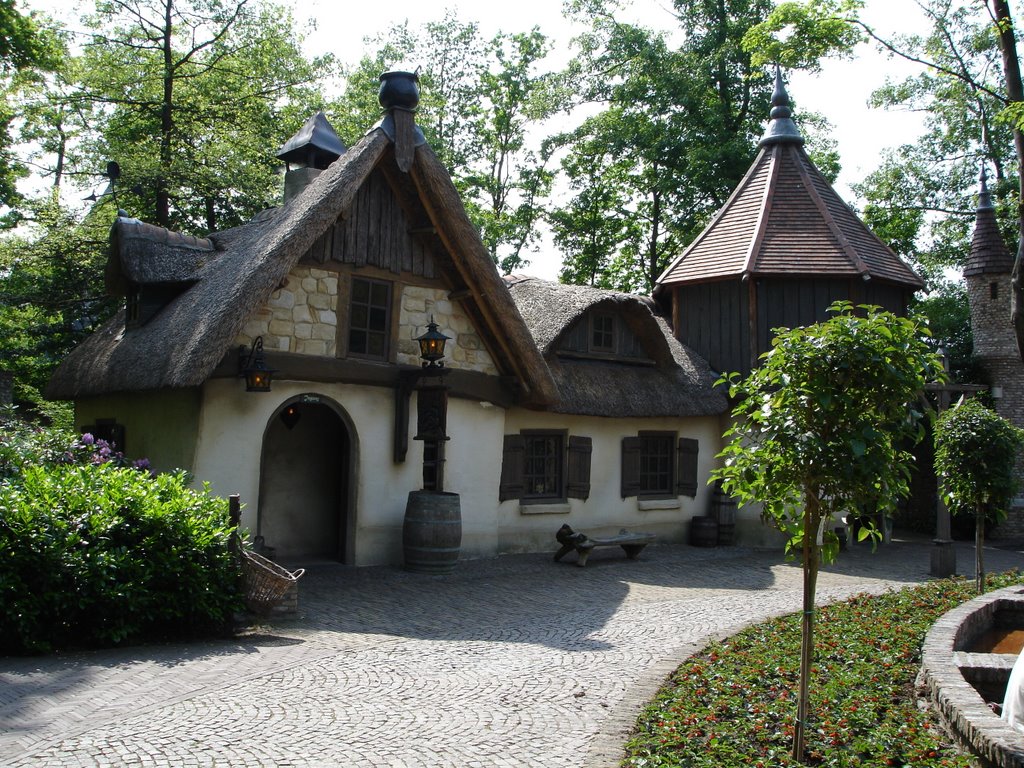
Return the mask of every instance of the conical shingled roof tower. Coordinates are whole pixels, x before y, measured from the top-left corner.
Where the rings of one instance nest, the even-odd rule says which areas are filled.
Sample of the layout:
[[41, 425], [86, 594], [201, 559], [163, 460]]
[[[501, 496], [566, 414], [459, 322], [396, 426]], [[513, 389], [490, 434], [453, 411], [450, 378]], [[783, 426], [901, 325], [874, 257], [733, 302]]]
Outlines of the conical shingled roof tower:
[[1024, 372], [1017, 350], [1016, 339], [1010, 316], [1011, 278], [1014, 258], [999, 231], [985, 172], [981, 172], [979, 197], [971, 249], [964, 272], [970, 306], [972, 332], [974, 343], [974, 356], [994, 387], [1005, 390], [1008, 386], [1020, 389], [1024, 382], [1012, 383], [1008, 379], [1021, 379]]
[[920, 277], [870, 231], [845, 204], [807, 156], [800, 131], [792, 119], [788, 94], [777, 70], [769, 123], [752, 166], [712, 222], [664, 272], [657, 282], [656, 295], [663, 299], [668, 292], [672, 297], [674, 326], [678, 338], [707, 358], [715, 370], [749, 372], [759, 354], [769, 349], [771, 328], [805, 325], [824, 319], [828, 305], [839, 299], [875, 304], [903, 313], [913, 292], [925, 286]]

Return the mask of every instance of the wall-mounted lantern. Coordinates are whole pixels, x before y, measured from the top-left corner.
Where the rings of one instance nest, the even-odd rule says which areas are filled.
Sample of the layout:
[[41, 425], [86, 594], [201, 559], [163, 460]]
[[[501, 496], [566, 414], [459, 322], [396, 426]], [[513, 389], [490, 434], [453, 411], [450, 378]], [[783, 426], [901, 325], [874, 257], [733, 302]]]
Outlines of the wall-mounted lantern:
[[260, 335], [253, 342], [251, 348], [247, 351], [243, 344], [239, 348], [239, 377], [245, 377], [247, 392], [271, 392], [272, 375], [274, 371], [267, 366], [263, 352], [263, 339]]
[[446, 342], [450, 338], [438, 330], [438, 326], [432, 316], [425, 333], [415, 339], [419, 345], [420, 351], [420, 356], [423, 360], [423, 367], [442, 367], [443, 363], [438, 362], [444, 357]]

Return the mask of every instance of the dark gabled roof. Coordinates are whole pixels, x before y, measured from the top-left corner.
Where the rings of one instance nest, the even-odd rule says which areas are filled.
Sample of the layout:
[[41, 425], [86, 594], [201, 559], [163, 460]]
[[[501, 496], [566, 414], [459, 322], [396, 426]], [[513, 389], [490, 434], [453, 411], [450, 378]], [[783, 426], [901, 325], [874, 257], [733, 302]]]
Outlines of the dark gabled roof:
[[[46, 391], [49, 398], [66, 399], [115, 392], [200, 386], [234, 349], [234, 342], [253, 311], [264, 305], [298, 261], [350, 205], [373, 168], [394, 166], [391, 140], [382, 130], [373, 129], [285, 206], [259, 215], [249, 224], [209, 236], [216, 250], [188, 271], [196, 281], [144, 325], [126, 331], [123, 311], [76, 347], [57, 368]], [[499, 348], [494, 355], [502, 371], [517, 378], [525, 404], [541, 406], [555, 399], [555, 387], [546, 365], [477, 232], [469, 220], [447, 172], [429, 146], [419, 146], [409, 176], [402, 173], [405, 205], [419, 204], [443, 244], [463, 294], [462, 303]], [[113, 242], [125, 242], [137, 227], [133, 220], [122, 218], [115, 224]], [[159, 239], [148, 235], [141, 240], [157, 243]], [[119, 247], [110, 257], [119, 258]]]
[[291, 163], [300, 163], [315, 167], [325, 167], [342, 155], [347, 149], [322, 111], [318, 112], [306, 120], [299, 131], [288, 140], [277, 154], [278, 159]]
[[1007, 246], [1000, 232], [985, 173], [982, 171], [979, 198], [976, 219], [969, 256], [963, 274], [967, 277], [984, 274], [1011, 274], [1014, 264], [1014, 258]]
[[[510, 292], [546, 359], [558, 390], [558, 399], [550, 409], [558, 413], [625, 418], [701, 416], [722, 414], [728, 408], [724, 392], [714, 386], [715, 378], [706, 361], [677, 341], [664, 319], [654, 314], [655, 305], [649, 298], [582, 286], [561, 284], [533, 278], [517, 276], [505, 279]], [[558, 355], [559, 342], [578, 320], [591, 311], [608, 311], [622, 317], [655, 364], [641, 365], [625, 357], [621, 362]]]
[[803, 148], [803, 139], [790, 118], [788, 97], [778, 78], [772, 101], [772, 117], [753, 164], [730, 197], [703, 232], [668, 267], [657, 281], [658, 287], [723, 279], [769, 276], [857, 277], [887, 281], [915, 289], [924, 287], [924, 281], [858, 219], [811, 162]]

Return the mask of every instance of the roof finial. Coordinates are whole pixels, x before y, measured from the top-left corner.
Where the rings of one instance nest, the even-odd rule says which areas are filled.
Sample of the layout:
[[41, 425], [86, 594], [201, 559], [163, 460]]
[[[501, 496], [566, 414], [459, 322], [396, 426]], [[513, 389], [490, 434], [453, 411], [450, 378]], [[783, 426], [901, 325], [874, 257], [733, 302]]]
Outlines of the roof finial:
[[804, 144], [804, 140], [791, 116], [790, 100], [783, 81], [780, 65], [776, 65], [775, 72], [775, 82], [771, 100], [770, 122], [758, 146], [785, 142], [790, 143]]
[[994, 207], [992, 201], [991, 194], [987, 186], [987, 168], [983, 159], [981, 165], [981, 170], [979, 179], [980, 185], [978, 200], [978, 210], [991, 209]]

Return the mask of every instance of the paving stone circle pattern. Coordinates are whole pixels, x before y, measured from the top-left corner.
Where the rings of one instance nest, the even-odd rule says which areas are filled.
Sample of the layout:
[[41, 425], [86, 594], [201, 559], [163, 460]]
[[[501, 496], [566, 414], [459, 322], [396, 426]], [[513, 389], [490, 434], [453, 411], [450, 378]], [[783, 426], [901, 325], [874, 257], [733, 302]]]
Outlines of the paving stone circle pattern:
[[[291, 619], [276, 618], [251, 635], [224, 641], [139, 647], [28, 658], [0, 658], [0, 766], [64, 768], [122, 766], [189, 768], [201, 766], [467, 768], [615, 766], [635, 715], [679, 662], [711, 640], [749, 623], [799, 608], [800, 568], [773, 551], [652, 544], [635, 562], [610, 549], [595, 551], [585, 570], [538, 553], [460, 563], [453, 575], [425, 576], [391, 568], [356, 568], [327, 564], [309, 568], [301, 583], [298, 615]], [[864, 591], [877, 592], [929, 579], [930, 540], [853, 547], [819, 577], [818, 597], [824, 603]], [[985, 552], [989, 572], [1024, 566], [1024, 551], [992, 549]], [[973, 548], [958, 544], [957, 561], [961, 573], [973, 573]]]

